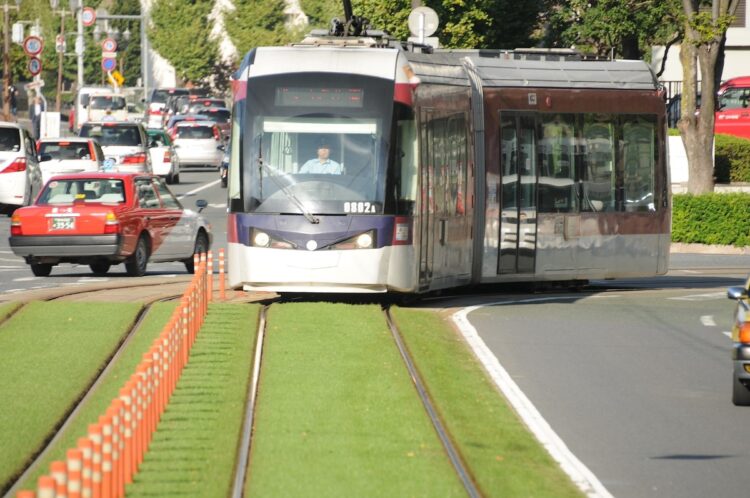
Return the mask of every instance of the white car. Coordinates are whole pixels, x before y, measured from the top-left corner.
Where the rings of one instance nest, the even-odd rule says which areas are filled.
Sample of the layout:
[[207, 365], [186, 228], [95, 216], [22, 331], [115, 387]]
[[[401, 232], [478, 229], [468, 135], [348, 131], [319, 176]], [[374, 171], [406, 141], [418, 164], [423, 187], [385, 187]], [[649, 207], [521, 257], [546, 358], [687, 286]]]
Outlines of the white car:
[[92, 138], [99, 142], [105, 155], [102, 171], [121, 172], [152, 173], [152, 165], [149, 150], [149, 142], [145, 129], [141, 123], [103, 121], [105, 122], [88, 122], [82, 125], [79, 133], [80, 137]]
[[22, 206], [29, 205], [41, 189], [43, 184], [34, 141], [28, 131], [15, 123], [0, 121], [0, 211], [9, 213]]
[[207, 121], [183, 121], [176, 124], [174, 135], [174, 147], [178, 156], [181, 167], [190, 166], [206, 166], [218, 169], [221, 163], [225, 148], [223, 144], [222, 134], [215, 122]]
[[147, 132], [149, 139], [149, 153], [151, 158], [153, 173], [164, 178], [168, 184], [175, 184], [179, 183], [180, 166], [179, 160], [176, 154], [170, 137], [164, 130], [148, 129]]
[[100, 145], [94, 140], [90, 138], [72, 137], [58, 137], [56, 138], [43, 138], [38, 143], [38, 153], [43, 182], [46, 183], [53, 175], [83, 172], [97, 172], [103, 167], [104, 153]]

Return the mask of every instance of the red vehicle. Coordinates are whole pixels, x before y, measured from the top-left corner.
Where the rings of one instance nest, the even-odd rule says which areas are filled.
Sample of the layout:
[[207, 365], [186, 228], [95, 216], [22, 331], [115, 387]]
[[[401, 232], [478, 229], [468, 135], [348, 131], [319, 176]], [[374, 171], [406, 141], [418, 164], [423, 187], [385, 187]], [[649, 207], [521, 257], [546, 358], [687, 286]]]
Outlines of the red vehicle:
[[723, 83], [720, 87], [718, 94], [717, 112], [715, 116], [715, 133], [727, 134], [750, 139], [750, 76], [743, 76], [730, 79]]
[[145, 275], [148, 262], [182, 261], [190, 274], [194, 271], [193, 254], [207, 252], [212, 240], [210, 225], [199, 213], [207, 204], [205, 200], [197, 200], [198, 213], [184, 208], [158, 176], [147, 174], [119, 173], [80, 173], [56, 176], [46, 184], [33, 205], [16, 210], [11, 220], [10, 247], [16, 255], [24, 257], [35, 276], [48, 276], [53, 266], [63, 263], [87, 264], [95, 274], [106, 274], [113, 264], [125, 263], [126, 272], [133, 277]]

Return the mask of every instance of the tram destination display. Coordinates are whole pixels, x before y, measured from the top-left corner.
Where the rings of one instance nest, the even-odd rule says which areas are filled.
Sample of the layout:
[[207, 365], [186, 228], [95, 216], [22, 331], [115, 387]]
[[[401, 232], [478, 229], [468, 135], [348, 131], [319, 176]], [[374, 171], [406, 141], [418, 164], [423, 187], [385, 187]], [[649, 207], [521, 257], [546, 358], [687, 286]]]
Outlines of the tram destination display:
[[347, 88], [293, 87], [279, 87], [276, 91], [275, 105], [285, 107], [291, 106], [300, 107], [352, 108], [363, 108], [364, 92], [363, 88]]

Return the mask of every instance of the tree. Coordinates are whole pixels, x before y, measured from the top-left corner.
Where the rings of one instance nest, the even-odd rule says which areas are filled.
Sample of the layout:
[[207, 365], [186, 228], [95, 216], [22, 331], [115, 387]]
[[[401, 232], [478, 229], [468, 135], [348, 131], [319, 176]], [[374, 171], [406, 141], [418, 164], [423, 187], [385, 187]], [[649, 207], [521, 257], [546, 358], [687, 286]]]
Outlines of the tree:
[[283, 45], [300, 38], [301, 33], [293, 29], [288, 29], [285, 25], [284, 2], [276, 0], [234, 0], [235, 10], [232, 16], [232, 22], [226, 22], [225, 25], [230, 38], [235, 45], [241, 57], [254, 47], [273, 45]]
[[149, 30], [149, 39], [153, 49], [174, 66], [178, 80], [182, 83], [192, 82], [198, 85], [208, 84], [219, 55], [218, 44], [209, 37], [211, 28], [208, 18], [213, 2], [209, 0], [158, 0], [154, 2], [150, 15], [152, 26]]
[[[739, 0], [682, 0], [684, 15], [683, 19], [684, 37], [681, 47], [680, 56], [683, 72], [683, 82], [681, 106], [681, 117], [678, 123], [688, 159], [688, 192], [696, 194], [710, 192], [714, 189], [713, 160], [714, 127], [716, 103], [716, 96], [723, 66], [723, 57], [726, 38], [726, 32], [734, 17]], [[701, 105], [697, 107], [697, 96], [699, 79], [701, 83]]]
[[628, 59], [649, 59], [651, 46], [670, 43], [680, 26], [681, 0], [580, 0], [560, 1], [554, 0], [544, 20], [546, 22], [545, 45], [552, 47], [569, 47], [574, 46], [581, 51], [603, 57], [611, 56]]

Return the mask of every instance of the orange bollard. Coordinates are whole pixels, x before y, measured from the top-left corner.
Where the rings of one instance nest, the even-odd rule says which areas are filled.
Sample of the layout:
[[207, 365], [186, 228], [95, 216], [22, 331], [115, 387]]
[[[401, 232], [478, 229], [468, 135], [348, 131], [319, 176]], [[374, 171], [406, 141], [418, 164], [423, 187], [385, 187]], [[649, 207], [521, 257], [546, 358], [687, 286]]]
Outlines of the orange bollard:
[[210, 249], [208, 252], [207, 264], [208, 262], [207, 271], [208, 277], [207, 282], [208, 288], [207, 290], [208, 302], [213, 302], [213, 254]]
[[67, 466], [65, 462], [61, 461], [53, 461], [50, 465], [50, 476], [55, 480], [55, 498], [67, 498]]
[[124, 492], [123, 473], [123, 460], [122, 456], [123, 446], [123, 430], [124, 402], [118, 398], [115, 398], [107, 410], [107, 414], [110, 418], [112, 422], [112, 496], [117, 497], [122, 497]]
[[37, 498], [56, 498], [56, 482], [54, 478], [48, 475], [39, 477], [37, 485]]
[[86, 437], [78, 438], [78, 448], [81, 452], [82, 458], [82, 481], [81, 494], [83, 498], [91, 498], [93, 493], [92, 486], [92, 443], [90, 439]]
[[226, 300], [225, 287], [225, 267], [224, 250], [222, 247], [219, 251], [219, 276], [220, 294], [220, 298], [222, 301]]
[[102, 476], [102, 428], [100, 424], [91, 424], [88, 429], [89, 438], [92, 443], [92, 475], [91, 479], [92, 493], [92, 498], [101, 498]]
[[113, 498], [113, 491], [112, 480], [113, 482], [112, 467], [113, 463], [112, 458], [112, 421], [110, 415], [106, 414], [99, 417], [99, 423], [102, 430], [102, 442], [101, 485], [101, 498]]
[[21, 490], [17, 492], [16, 497], [17, 498], [34, 498], [36, 497], [36, 493], [32, 490]]
[[133, 402], [131, 394], [127, 383], [126, 386], [120, 389], [119, 394], [119, 398], [122, 402], [123, 406], [122, 429], [122, 433], [123, 447], [121, 456], [122, 460], [123, 474], [123, 484], [128, 484], [132, 482], [132, 477], [134, 470], [132, 461], [133, 457], [133, 441], [132, 432], [133, 410]]
[[68, 498], [82, 498], [82, 478], [83, 456], [81, 450], [77, 449], [69, 449], [66, 454], [67, 472], [67, 492]]

